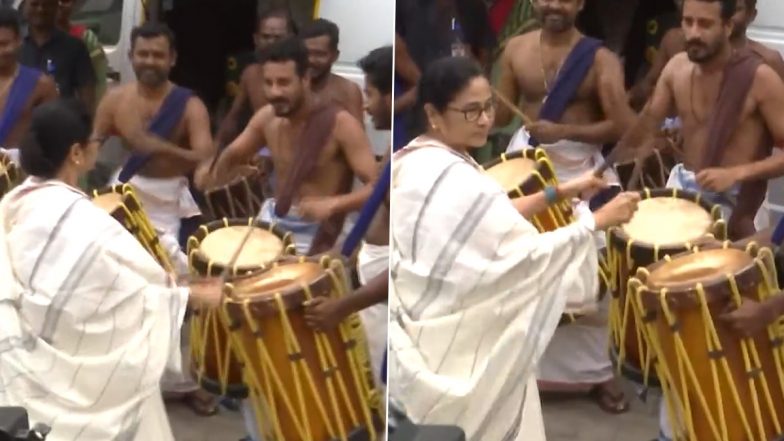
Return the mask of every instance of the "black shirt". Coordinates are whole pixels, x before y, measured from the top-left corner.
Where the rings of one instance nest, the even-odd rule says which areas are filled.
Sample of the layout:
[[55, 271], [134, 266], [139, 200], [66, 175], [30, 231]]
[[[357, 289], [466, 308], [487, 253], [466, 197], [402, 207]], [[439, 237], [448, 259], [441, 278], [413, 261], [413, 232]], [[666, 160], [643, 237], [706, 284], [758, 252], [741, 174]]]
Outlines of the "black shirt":
[[93, 86], [95, 82], [95, 74], [89, 54], [83, 42], [60, 30], [55, 30], [49, 40], [39, 47], [30, 35], [26, 36], [23, 42], [20, 55], [20, 64], [37, 69], [54, 76], [61, 97], [74, 97], [78, 89], [85, 86]]

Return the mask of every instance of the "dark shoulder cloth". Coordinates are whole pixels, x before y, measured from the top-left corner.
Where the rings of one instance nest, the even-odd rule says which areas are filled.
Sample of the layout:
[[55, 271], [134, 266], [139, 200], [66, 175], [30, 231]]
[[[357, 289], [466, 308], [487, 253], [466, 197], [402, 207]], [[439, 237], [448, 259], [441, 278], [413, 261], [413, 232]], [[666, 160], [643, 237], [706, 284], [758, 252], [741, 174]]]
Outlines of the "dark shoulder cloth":
[[[188, 102], [193, 95], [191, 90], [175, 85], [165, 99], [159, 110], [150, 123], [148, 131], [153, 134], [164, 139], [170, 139], [183, 116]], [[149, 161], [152, 157], [152, 154], [134, 154], [128, 159], [120, 173], [119, 177], [119, 181], [125, 183], [138, 173]]]
[[0, 146], [11, 147], [16, 146], [7, 146], [6, 142], [20, 118], [29, 100], [32, 96], [41, 74], [39, 70], [20, 65], [18, 74], [15, 79], [9, 91], [5, 106], [2, 111], [2, 115], [0, 118]]
[[[596, 53], [602, 46], [602, 41], [589, 37], [583, 37], [574, 47], [565, 60], [554, 83], [539, 112], [538, 119], [556, 122], [560, 121], [569, 105], [574, 98], [581, 84], [582, 84], [594, 63]], [[538, 146], [539, 142], [532, 138], [528, 143], [533, 146]]]
[[723, 151], [729, 142], [739, 122], [742, 107], [751, 88], [758, 68], [763, 62], [759, 55], [748, 49], [736, 50], [725, 67], [718, 97], [709, 117], [708, 124], [708, 136], [706, 152], [701, 168], [720, 166]]

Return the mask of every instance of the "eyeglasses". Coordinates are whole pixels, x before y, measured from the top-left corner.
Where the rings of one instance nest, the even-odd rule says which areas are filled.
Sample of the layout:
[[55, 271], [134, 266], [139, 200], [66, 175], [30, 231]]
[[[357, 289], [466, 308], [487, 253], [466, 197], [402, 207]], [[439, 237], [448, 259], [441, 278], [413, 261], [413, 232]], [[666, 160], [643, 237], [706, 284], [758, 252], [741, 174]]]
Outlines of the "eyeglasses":
[[448, 110], [451, 110], [456, 112], [463, 113], [465, 120], [469, 122], [477, 122], [484, 113], [489, 118], [495, 117], [496, 103], [494, 98], [485, 103], [484, 105], [474, 104], [462, 109], [453, 107], [447, 107]]

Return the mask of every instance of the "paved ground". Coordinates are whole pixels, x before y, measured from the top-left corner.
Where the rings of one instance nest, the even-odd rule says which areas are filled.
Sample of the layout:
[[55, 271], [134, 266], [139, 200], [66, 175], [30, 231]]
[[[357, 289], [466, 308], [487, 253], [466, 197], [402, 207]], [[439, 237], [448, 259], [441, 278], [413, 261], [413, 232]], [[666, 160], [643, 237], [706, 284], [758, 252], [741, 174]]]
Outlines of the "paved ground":
[[[548, 441], [651, 441], [658, 432], [658, 402], [652, 398], [647, 404], [634, 399], [629, 413], [618, 416], [612, 416], [603, 412], [591, 401], [580, 399], [543, 402]], [[243, 423], [238, 413], [223, 410], [219, 415], [208, 418], [198, 418], [188, 409], [178, 404], [169, 405], [170, 419], [177, 441], [238, 441], [244, 434]]]

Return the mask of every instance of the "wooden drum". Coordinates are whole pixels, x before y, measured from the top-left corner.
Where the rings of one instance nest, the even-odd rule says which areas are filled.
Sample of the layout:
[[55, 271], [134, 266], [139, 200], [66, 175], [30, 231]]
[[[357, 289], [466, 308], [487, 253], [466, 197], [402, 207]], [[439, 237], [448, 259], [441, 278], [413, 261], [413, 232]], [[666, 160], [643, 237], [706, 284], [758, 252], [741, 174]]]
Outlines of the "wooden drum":
[[234, 173], [234, 177], [227, 183], [205, 191], [205, 198], [208, 212], [213, 220], [225, 218], [249, 218], [256, 217], [260, 210], [265, 197], [262, 182], [265, 176], [257, 167], [247, 166], [239, 169]]
[[[548, 185], [557, 186], [557, 179], [552, 165], [543, 149], [527, 149], [513, 153], [505, 154], [483, 165], [484, 171], [499, 183], [512, 199], [541, 192]], [[562, 201], [543, 212], [533, 217], [532, 222], [540, 232], [551, 231], [569, 224], [574, 220], [572, 216], [572, 209], [569, 201]]]
[[[546, 153], [543, 149], [525, 149], [520, 151], [508, 154], [503, 154], [498, 158], [483, 165], [485, 172], [498, 182], [507, 193], [510, 199], [534, 194], [543, 191], [546, 186], [556, 186], [558, 182], [553, 166]], [[551, 231], [574, 222], [570, 201], [564, 200], [550, 207], [545, 211], [534, 216], [532, 222], [539, 232]], [[599, 272], [600, 284], [598, 298], [602, 299], [609, 285], [607, 262], [605, 255], [602, 251], [599, 256], [600, 267]], [[575, 321], [579, 314], [565, 314], [558, 325], [568, 324]]]
[[657, 378], [651, 370], [653, 353], [649, 350], [642, 335], [644, 329], [640, 327], [630, 297], [626, 296], [627, 282], [639, 267], [647, 266], [660, 260], [666, 255], [674, 255], [689, 250], [692, 246], [726, 238], [726, 226], [721, 217], [719, 206], [712, 206], [701, 200], [699, 194], [672, 189], [645, 190], [640, 192], [642, 197], [637, 211], [628, 224], [608, 229], [608, 259], [611, 272], [612, 296], [610, 308], [611, 358], [622, 374], [631, 380], [647, 385], [658, 386]]
[[9, 158], [0, 152], [0, 198], [20, 183], [23, 179], [23, 174], [17, 165]]
[[145, 213], [140, 202], [136, 196], [132, 186], [128, 184], [120, 184], [93, 191], [92, 202], [107, 212], [125, 227], [139, 241], [164, 269], [170, 273], [175, 273], [174, 268], [168, 253], [161, 245], [157, 233]]
[[[224, 219], [201, 226], [188, 241], [189, 267], [194, 274], [202, 276], [220, 276], [231, 261], [234, 254], [244, 238], [249, 228], [253, 229], [234, 266], [229, 270], [232, 276], [253, 274], [263, 271], [284, 255], [294, 253], [294, 247], [289, 234], [283, 232], [273, 225], [251, 219]], [[218, 309], [197, 309], [192, 309], [191, 326], [191, 364], [194, 376], [204, 389], [214, 394], [241, 399], [248, 397], [248, 391], [243, 379], [243, 368], [230, 345], [226, 323]]]
[[637, 276], [629, 282], [629, 291], [645, 321], [647, 341], [657, 357], [656, 366], [663, 389], [671, 422], [678, 439], [693, 441], [771, 441], [784, 436], [784, 354], [782, 329], [775, 325], [751, 338], [744, 338], [717, 318], [731, 306], [739, 306], [742, 298], [761, 301], [772, 295], [779, 295], [772, 254], [768, 248], [759, 248], [754, 242], [745, 249], [723, 245], [680, 255], [637, 271]]
[[237, 280], [228, 286], [224, 309], [232, 328], [231, 338], [246, 368], [246, 379], [251, 387], [251, 396], [262, 438], [268, 441], [376, 440], [384, 427], [383, 398], [375, 388], [363, 332], [357, 316], [353, 315], [335, 330], [325, 333], [313, 331], [305, 322], [303, 302], [319, 296], [339, 297], [347, 294], [348, 286], [344, 267], [337, 261], [330, 261], [325, 257], [319, 262], [303, 258], [294, 262], [282, 262], [262, 273]]

